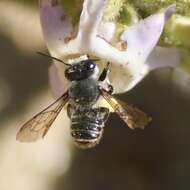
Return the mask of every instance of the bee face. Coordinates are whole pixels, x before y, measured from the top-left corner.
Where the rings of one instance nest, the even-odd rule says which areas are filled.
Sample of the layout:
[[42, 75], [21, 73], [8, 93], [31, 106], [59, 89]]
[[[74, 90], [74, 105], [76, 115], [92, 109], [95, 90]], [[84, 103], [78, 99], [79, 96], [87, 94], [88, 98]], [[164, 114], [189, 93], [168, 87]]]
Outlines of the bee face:
[[85, 60], [77, 63], [75, 63], [68, 67], [65, 71], [65, 76], [68, 80], [72, 81], [76, 81], [80, 80], [85, 79], [91, 76], [94, 72], [96, 65], [92, 60]]

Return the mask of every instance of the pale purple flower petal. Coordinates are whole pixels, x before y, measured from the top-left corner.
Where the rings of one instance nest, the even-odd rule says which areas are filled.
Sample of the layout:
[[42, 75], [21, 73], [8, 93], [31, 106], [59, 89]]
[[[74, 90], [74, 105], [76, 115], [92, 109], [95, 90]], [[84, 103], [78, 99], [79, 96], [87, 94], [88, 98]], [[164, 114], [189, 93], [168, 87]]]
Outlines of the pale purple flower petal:
[[[77, 56], [88, 54], [96, 56], [105, 61], [111, 62], [111, 70], [108, 81], [113, 85], [116, 93], [120, 93], [125, 92], [133, 87], [151, 70], [159, 67], [163, 67], [177, 63], [179, 59], [172, 60], [172, 53], [177, 56], [176, 51], [171, 50], [170, 55], [163, 52], [164, 50], [154, 49], [152, 57], [150, 54], [155, 47], [159, 39], [166, 21], [175, 9], [175, 5], [172, 5], [162, 11], [147, 18], [127, 28], [120, 37], [122, 41], [126, 42], [127, 48], [122, 50], [119, 49], [110, 43], [114, 35], [116, 27], [115, 23], [105, 23], [102, 21], [102, 17], [105, 4], [105, 0], [84, 0], [83, 7], [78, 27], [78, 33], [66, 43], [64, 39], [73, 32], [74, 29], [72, 29], [68, 19], [61, 8], [57, 4], [52, 7], [53, 0], [41, 0], [41, 20], [45, 38], [51, 53], [70, 62], [78, 61], [77, 59], [73, 59]], [[59, 76], [66, 88], [68, 84], [65, 84], [66, 79], [64, 77], [64, 66], [57, 64]], [[167, 62], [161, 59], [161, 57], [166, 58], [167, 56]], [[159, 51], [161, 56], [159, 59], [157, 52]], [[157, 61], [154, 61], [156, 56]], [[69, 56], [72, 59], [68, 59]], [[63, 17], [64, 19], [59, 19]]]
[[176, 65], [180, 63], [180, 53], [178, 49], [176, 48], [172, 48], [156, 47], [152, 52], [147, 59], [146, 63], [149, 67], [150, 71], [151, 70], [164, 67], [173, 67], [178, 66]]
[[[61, 51], [61, 50], [65, 43], [66, 38], [72, 34], [73, 30], [73, 29], [70, 22], [68, 17], [65, 14], [61, 6], [58, 5], [56, 0], [39, 0], [40, 8], [40, 16], [42, 29], [45, 41], [50, 52], [50, 54], [56, 57], [60, 57], [64, 55]], [[63, 79], [62, 75], [64, 76], [64, 71], [65, 67], [63, 64], [57, 63], [55, 64], [57, 65], [52, 65], [49, 70], [50, 85], [51, 85], [54, 97], [57, 98], [61, 95], [67, 90], [68, 86], [68, 81], [64, 78]]]
[[40, 16], [42, 29], [45, 40], [47, 44], [47, 46], [51, 54], [55, 56], [62, 56], [59, 54], [61, 47], [62, 49], [63, 45], [66, 36], [67, 37], [71, 33], [73, 29], [72, 30], [71, 24], [68, 17], [65, 14], [62, 8], [62, 7], [59, 6], [58, 1], [52, 0], [41, 0], [39, 1], [40, 5]]
[[[116, 72], [110, 76], [110, 80], [112, 84], [116, 86], [115, 91], [117, 93], [128, 91], [144, 78], [148, 72], [159, 67], [174, 66], [179, 63], [179, 54], [178, 50], [174, 49], [164, 48], [165, 49], [157, 48], [153, 51], [162, 32], [164, 25], [166, 21], [175, 9], [175, 5], [171, 5], [163, 11], [154, 15], [152, 15], [136, 24], [126, 29], [121, 36], [122, 40], [127, 42], [127, 47], [126, 54], [128, 54], [128, 64], [121, 64], [123, 65], [112, 70], [116, 71], [117, 68], [117, 73], [121, 73], [116, 76]], [[121, 79], [119, 84], [118, 77]], [[151, 57], [151, 52], [153, 54]], [[149, 59], [147, 60], [148, 55]]]
[[175, 10], [175, 5], [172, 5], [168, 7], [163, 11], [158, 13], [150, 16], [134, 25], [126, 29], [121, 36], [121, 40], [126, 41], [128, 46], [127, 53], [132, 56], [137, 57], [143, 61], [145, 60], [156, 45], [160, 37], [163, 30], [165, 23], [169, 17]]
[[[49, 71], [49, 78], [52, 91], [53, 95], [54, 98], [56, 99], [60, 97], [64, 92], [66, 92], [68, 85], [66, 84], [62, 84], [64, 83], [60, 81], [60, 78], [58, 74], [58, 70], [56, 66], [54, 65], [56, 64], [54, 64], [50, 66]], [[65, 82], [67, 82], [66, 79]]]

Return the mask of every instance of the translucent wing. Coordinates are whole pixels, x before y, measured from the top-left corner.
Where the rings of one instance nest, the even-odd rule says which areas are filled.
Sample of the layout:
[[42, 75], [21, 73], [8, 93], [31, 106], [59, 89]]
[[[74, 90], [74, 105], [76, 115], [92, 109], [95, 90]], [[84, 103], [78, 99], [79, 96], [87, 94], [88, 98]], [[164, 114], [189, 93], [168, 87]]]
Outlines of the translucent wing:
[[151, 120], [151, 118], [147, 116], [144, 112], [133, 106], [118, 100], [112, 96], [106, 91], [102, 89], [101, 90], [101, 94], [110, 105], [118, 116], [127, 124], [129, 128], [133, 129], [138, 128], [144, 129], [145, 125], [147, 125]]
[[44, 137], [52, 124], [62, 109], [63, 107], [67, 102], [69, 98], [68, 96], [68, 92], [67, 92], [64, 94], [54, 102], [46, 108], [32, 118], [21, 127], [17, 134], [16, 139], [21, 142], [33, 142]]

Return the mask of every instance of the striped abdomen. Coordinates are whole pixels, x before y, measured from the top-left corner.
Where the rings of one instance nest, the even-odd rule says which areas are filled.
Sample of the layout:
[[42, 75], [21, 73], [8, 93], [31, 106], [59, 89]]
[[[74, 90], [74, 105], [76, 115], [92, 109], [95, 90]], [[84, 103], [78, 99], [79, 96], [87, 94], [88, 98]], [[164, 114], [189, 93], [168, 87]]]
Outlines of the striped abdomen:
[[98, 144], [102, 136], [105, 122], [106, 121], [109, 114], [109, 110], [108, 109], [103, 107], [98, 107], [100, 108], [80, 109], [81, 108], [75, 109], [77, 108], [72, 109], [71, 113], [72, 113], [70, 117], [71, 117], [71, 134], [74, 139], [75, 142], [79, 147], [84, 148], [89, 148], [93, 147], [97, 144]]

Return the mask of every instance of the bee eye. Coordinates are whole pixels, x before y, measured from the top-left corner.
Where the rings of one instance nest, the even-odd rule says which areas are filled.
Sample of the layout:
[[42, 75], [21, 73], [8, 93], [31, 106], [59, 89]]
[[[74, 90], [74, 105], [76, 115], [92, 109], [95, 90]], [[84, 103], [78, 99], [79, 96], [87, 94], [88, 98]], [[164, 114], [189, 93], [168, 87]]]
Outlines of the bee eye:
[[94, 64], [90, 64], [89, 68], [90, 67], [92, 69], [96, 66]]
[[95, 64], [93, 63], [89, 63], [88, 65], [88, 69], [94, 69], [95, 68]]

